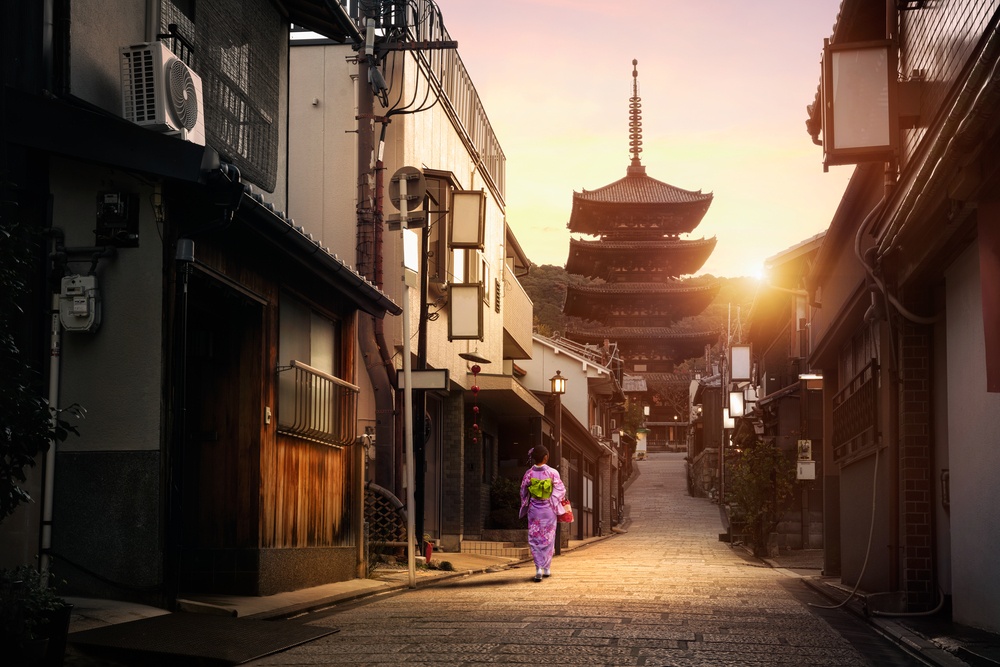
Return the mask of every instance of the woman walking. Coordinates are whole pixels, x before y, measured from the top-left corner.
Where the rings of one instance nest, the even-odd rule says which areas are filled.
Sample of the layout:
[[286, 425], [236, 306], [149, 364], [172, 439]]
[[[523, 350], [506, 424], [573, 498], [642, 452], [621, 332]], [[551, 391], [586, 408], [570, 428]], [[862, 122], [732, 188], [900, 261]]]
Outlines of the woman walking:
[[549, 454], [546, 447], [540, 445], [535, 447], [528, 454], [534, 465], [527, 470], [523, 478], [520, 491], [522, 500], [520, 512], [521, 517], [528, 516], [528, 543], [536, 567], [535, 582], [540, 582], [543, 577], [549, 577], [552, 557], [554, 552], [557, 523], [557, 513], [556, 508], [566, 496], [566, 490], [557, 470], [547, 465]]

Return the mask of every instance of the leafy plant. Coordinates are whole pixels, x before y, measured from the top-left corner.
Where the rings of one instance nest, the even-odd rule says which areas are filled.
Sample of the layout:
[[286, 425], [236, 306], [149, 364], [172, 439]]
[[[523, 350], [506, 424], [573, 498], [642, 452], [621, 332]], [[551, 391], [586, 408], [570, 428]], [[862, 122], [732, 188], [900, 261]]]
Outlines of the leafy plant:
[[45, 578], [32, 566], [23, 565], [15, 568], [0, 570], [0, 645], [9, 646], [22, 646], [24, 642], [47, 637], [49, 631], [48, 624], [52, 613], [65, 606], [65, 602], [47, 582]]
[[0, 522], [12, 513], [17, 507], [32, 500], [29, 493], [22, 486], [27, 480], [26, 469], [35, 465], [38, 457], [47, 451], [51, 443], [65, 440], [70, 433], [78, 434], [76, 428], [65, 417], [82, 418], [85, 411], [77, 404], [61, 410], [51, 406], [43, 396], [40, 376], [29, 364], [18, 344], [18, 333], [24, 329], [22, 301], [31, 293], [32, 255], [38, 247], [36, 233], [19, 223], [7, 220], [0, 229], [0, 414], [3, 420], [0, 424]]
[[792, 461], [770, 441], [755, 440], [747, 444], [731, 461], [731, 477], [728, 494], [730, 502], [735, 506], [734, 513], [739, 515], [746, 525], [748, 538], [753, 547], [754, 556], [767, 556], [767, 541], [770, 534], [776, 527], [782, 510], [794, 487], [794, 469]]

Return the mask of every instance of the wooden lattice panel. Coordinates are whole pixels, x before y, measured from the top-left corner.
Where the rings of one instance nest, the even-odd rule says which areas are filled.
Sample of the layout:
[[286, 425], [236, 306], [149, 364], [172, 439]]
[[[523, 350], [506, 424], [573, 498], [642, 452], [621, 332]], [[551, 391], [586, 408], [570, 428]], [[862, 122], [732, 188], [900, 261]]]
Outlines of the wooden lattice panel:
[[365, 497], [365, 520], [368, 530], [368, 540], [370, 544], [398, 545], [407, 543], [407, 522], [405, 509], [402, 503], [389, 491], [374, 483], [367, 483]]

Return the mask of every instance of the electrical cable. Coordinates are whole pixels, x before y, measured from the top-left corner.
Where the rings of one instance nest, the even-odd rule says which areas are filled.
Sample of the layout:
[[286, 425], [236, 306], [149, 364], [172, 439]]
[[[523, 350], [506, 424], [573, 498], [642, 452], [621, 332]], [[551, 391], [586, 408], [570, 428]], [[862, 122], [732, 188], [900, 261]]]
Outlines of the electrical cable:
[[887, 302], [892, 304], [903, 317], [917, 324], [935, 324], [940, 316], [926, 317], [917, 315], [908, 310], [888, 289], [883, 280], [876, 275], [873, 268], [867, 262], [861, 251], [861, 238], [876, 214], [882, 210], [887, 202], [884, 196], [872, 209], [859, 227], [855, 239], [854, 248], [855, 254], [865, 271], [867, 276], [874, 282]]
[[854, 588], [850, 593], [846, 599], [839, 603], [831, 606], [812, 603], [807, 603], [812, 607], [824, 609], [837, 609], [847, 604], [855, 595], [860, 587], [862, 579], [866, 570], [869, 559], [873, 539], [875, 519], [877, 482], [878, 476], [879, 449], [876, 445], [875, 455], [873, 481], [871, 517], [867, 547], [866, 548], [865, 557]]

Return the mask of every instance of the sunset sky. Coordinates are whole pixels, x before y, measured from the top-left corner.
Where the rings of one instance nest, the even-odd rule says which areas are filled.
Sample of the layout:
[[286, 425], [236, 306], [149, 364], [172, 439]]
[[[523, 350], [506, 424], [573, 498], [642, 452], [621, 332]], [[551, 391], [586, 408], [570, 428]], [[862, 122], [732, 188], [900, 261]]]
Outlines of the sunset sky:
[[714, 193], [714, 204], [690, 238], [718, 236], [718, 247], [699, 273], [729, 277], [758, 275], [765, 259], [822, 231], [828, 226], [852, 169], [838, 166], [823, 173], [821, 147], [814, 145], [805, 129], [806, 105], [812, 102], [819, 80], [821, 43], [831, 34], [841, 0], [698, 0], [634, 0], [624, 3], [601, 0], [508, 0], [504, 2], [437, 0], [447, 27], [474, 82], [507, 159], [507, 219], [526, 253], [534, 264], [566, 265], [569, 237], [568, 222], [573, 191], [596, 189], [624, 177], [630, 160], [628, 128], [633, 59], [637, 59], [643, 122], [643, 162], [649, 176], [680, 188]]

